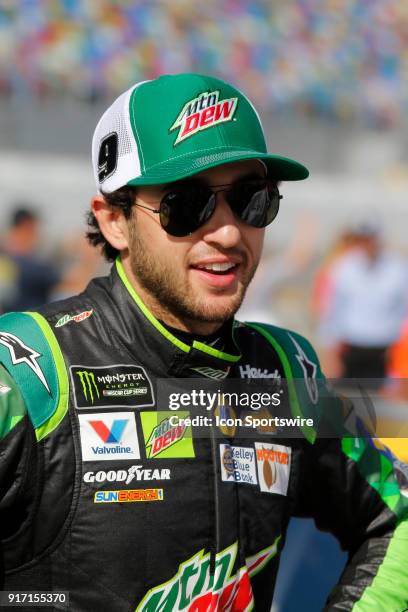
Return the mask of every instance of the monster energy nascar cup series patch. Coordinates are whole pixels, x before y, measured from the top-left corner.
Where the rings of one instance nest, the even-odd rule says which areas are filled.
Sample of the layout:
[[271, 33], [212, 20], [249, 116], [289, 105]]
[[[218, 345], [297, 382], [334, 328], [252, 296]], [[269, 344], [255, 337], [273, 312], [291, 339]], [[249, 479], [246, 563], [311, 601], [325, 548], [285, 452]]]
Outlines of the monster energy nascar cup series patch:
[[74, 391], [76, 409], [108, 408], [128, 406], [133, 407], [146, 407], [154, 405], [154, 396], [151, 382], [143, 367], [139, 366], [120, 364], [116, 364], [109, 366], [91, 366], [73, 365], [70, 369], [71, 378]]

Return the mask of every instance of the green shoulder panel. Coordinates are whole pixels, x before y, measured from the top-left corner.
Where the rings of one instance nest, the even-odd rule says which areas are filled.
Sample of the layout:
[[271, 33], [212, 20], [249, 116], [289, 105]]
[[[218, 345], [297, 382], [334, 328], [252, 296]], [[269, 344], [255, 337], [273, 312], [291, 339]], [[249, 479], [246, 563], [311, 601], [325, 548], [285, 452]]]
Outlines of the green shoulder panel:
[[6, 436], [18, 423], [23, 418], [26, 413], [25, 403], [18, 387], [13, 379], [9, 374], [5, 368], [0, 365], [0, 440]]
[[10, 313], [0, 317], [0, 362], [13, 378], [20, 391], [38, 440], [42, 439], [57, 427], [68, 410], [68, 377], [63, 357], [57, 341], [47, 321], [37, 313]]
[[275, 350], [281, 362], [285, 374], [291, 408], [294, 415], [304, 419], [313, 419], [314, 427], [305, 425], [301, 428], [307, 440], [313, 443], [316, 438], [318, 424], [322, 413], [324, 401], [328, 394], [324, 392], [324, 378], [317, 355], [309, 342], [302, 336], [290, 330], [263, 323], [244, 323], [249, 327], [259, 332], [271, 345]]

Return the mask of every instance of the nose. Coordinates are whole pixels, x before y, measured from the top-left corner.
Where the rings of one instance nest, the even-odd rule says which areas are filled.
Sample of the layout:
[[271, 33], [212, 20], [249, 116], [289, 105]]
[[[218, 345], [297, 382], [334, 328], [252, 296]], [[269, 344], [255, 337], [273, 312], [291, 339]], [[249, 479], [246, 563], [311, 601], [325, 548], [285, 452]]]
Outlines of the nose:
[[216, 199], [216, 207], [214, 212], [208, 221], [203, 227], [203, 240], [208, 243], [215, 243], [224, 248], [231, 248], [237, 246], [241, 241], [241, 230], [239, 225], [239, 221], [226, 201], [223, 192], [219, 191], [214, 196]]

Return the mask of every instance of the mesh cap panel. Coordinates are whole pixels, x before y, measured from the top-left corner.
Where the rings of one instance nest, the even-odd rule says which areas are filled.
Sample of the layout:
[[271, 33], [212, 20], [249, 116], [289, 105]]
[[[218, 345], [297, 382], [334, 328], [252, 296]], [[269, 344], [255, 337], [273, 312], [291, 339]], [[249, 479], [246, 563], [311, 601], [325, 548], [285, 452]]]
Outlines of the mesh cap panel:
[[[92, 158], [95, 181], [99, 189], [109, 193], [125, 185], [130, 177], [138, 178], [141, 174], [141, 168], [138, 148], [130, 122], [129, 113], [129, 103], [132, 93], [143, 83], [138, 83], [118, 97], [101, 118], [95, 130], [92, 146]], [[113, 169], [104, 178], [100, 179], [101, 166], [99, 160], [101, 146], [109, 136], [117, 134], [116, 162], [110, 160]]]

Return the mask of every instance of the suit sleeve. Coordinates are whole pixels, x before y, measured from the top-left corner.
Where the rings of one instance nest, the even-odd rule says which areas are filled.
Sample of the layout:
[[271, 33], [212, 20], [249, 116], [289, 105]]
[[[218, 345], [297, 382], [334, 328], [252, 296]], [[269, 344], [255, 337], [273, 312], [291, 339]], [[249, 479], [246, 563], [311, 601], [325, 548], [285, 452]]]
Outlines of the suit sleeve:
[[[342, 430], [337, 437], [325, 438], [318, 437], [314, 444], [305, 443], [304, 456], [302, 460], [296, 511], [297, 516], [312, 517], [319, 529], [331, 532], [337, 537], [343, 549], [349, 552], [348, 562], [338, 583], [328, 599], [325, 610], [329, 611], [378, 612], [402, 612], [408, 609], [408, 485], [406, 465], [398, 461], [379, 441], [368, 436], [356, 437]], [[340, 401], [333, 396], [333, 403]]]
[[35, 437], [32, 425], [28, 417], [24, 401], [18, 386], [5, 368], [0, 364], [0, 541], [9, 538], [20, 528], [26, 519], [28, 510], [31, 502], [34, 498], [35, 479]]

